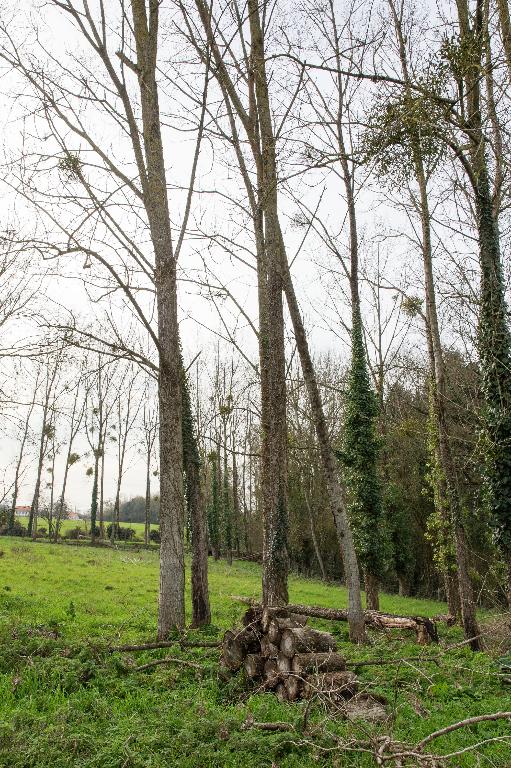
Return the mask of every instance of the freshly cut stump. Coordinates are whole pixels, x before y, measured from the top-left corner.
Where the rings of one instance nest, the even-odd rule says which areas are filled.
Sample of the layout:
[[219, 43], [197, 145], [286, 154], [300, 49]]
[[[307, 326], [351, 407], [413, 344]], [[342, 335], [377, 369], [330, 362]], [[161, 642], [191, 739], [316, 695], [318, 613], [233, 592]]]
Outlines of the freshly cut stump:
[[268, 631], [266, 636], [271, 643], [278, 646], [280, 644], [281, 636], [281, 630], [277, 622], [274, 618], [269, 625]]
[[270, 658], [275, 658], [279, 655], [279, 650], [278, 646], [273, 644], [270, 640], [268, 635], [263, 635], [260, 642], [260, 646], [261, 652], [265, 657]]
[[279, 673], [276, 660], [272, 659], [268, 659], [265, 663], [264, 668], [264, 676], [266, 687], [270, 689], [275, 688], [281, 680], [281, 676]]
[[292, 671], [301, 675], [327, 672], [344, 671], [346, 667], [345, 659], [339, 654], [333, 651], [319, 653], [299, 653], [294, 656], [292, 660]]
[[303, 692], [305, 698], [310, 698], [321, 694], [336, 698], [338, 697], [349, 698], [357, 692], [358, 686], [358, 681], [356, 675], [352, 672], [344, 671], [342, 672], [331, 672], [314, 675], [309, 675], [305, 680]]
[[289, 701], [296, 701], [300, 696], [302, 689], [303, 685], [303, 681], [298, 677], [292, 674], [290, 674], [285, 678], [284, 683], [287, 693], [287, 697]]
[[280, 648], [281, 652], [290, 659], [296, 654], [305, 653], [336, 651], [336, 642], [333, 636], [329, 633], [316, 630], [309, 627], [301, 627], [299, 628], [291, 628], [283, 630]]
[[277, 667], [279, 672], [284, 675], [288, 674], [291, 670], [292, 663], [290, 659], [280, 652], [277, 657]]
[[249, 679], [256, 679], [263, 676], [266, 659], [262, 654], [248, 654], [245, 658], [244, 665], [246, 674]]
[[230, 669], [234, 671], [238, 670], [242, 665], [247, 654], [260, 652], [260, 642], [258, 633], [252, 628], [245, 628], [240, 630], [230, 630], [225, 633], [223, 643], [223, 660], [225, 665]]

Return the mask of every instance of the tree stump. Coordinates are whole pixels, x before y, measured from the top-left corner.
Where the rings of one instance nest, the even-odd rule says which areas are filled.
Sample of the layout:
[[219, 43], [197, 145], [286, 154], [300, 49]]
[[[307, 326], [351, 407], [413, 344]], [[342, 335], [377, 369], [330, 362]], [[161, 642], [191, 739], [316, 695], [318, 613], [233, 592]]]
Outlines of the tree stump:
[[296, 654], [301, 653], [326, 652], [332, 650], [336, 651], [336, 642], [333, 636], [329, 633], [316, 630], [306, 626], [298, 628], [291, 628], [283, 630], [280, 648], [281, 652], [290, 659]]

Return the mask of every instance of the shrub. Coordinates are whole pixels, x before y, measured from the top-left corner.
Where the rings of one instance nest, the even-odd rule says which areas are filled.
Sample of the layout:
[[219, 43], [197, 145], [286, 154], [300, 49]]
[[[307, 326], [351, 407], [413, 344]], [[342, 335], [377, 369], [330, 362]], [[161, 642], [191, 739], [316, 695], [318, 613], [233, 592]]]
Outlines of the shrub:
[[28, 533], [27, 529], [17, 520], [15, 520], [14, 525], [11, 531], [8, 531], [8, 527], [6, 523], [0, 526], [0, 535], [10, 535], [20, 537], [25, 537]]
[[155, 530], [151, 530], [149, 535], [150, 541], [154, 542], [155, 543], [161, 543], [161, 539], [159, 530], [157, 529], [153, 529]]
[[79, 527], [75, 527], [65, 532], [65, 538], [75, 540], [79, 538], [79, 537], [82, 533], [82, 529]]
[[[120, 540], [128, 541], [132, 540], [136, 533], [134, 529], [128, 527], [116, 526], [115, 531], [115, 537]], [[112, 534], [113, 525], [109, 524], [107, 528], [107, 534], [108, 538], [111, 538]]]

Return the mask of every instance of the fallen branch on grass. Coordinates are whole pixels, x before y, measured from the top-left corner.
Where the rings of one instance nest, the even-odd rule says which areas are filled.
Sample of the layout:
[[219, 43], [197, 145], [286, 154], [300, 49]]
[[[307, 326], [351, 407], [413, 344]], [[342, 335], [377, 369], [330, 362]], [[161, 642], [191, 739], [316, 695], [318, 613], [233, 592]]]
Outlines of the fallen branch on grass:
[[217, 648], [221, 647], [221, 643], [216, 641], [189, 641], [180, 639], [169, 641], [165, 641], [149, 642], [137, 644], [129, 644], [109, 647], [109, 652], [125, 652], [140, 651], [172, 647], [179, 644], [183, 649], [190, 648]]
[[[377, 629], [411, 629], [415, 631], [419, 643], [425, 644], [431, 641], [438, 642], [438, 635], [436, 624], [429, 617], [417, 616], [405, 616], [366, 610], [364, 614], [366, 624]], [[333, 621], [348, 621], [348, 609], [336, 609], [297, 604], [286, 605], [286, 610], [290, 613]], [[263, 607], [259, 601], [253, 599], [240, 596], [231, 595], [231, 599], [261, 610]]]
[[483, 722], [493, 721], [501, 719], [511, 719], [511, 712], [504, 711], [495, 713], [471, 717], [455, 723], [438, 730], [430, 734], [419, 742], [416, 747], [417, 750], [420, 750], [426, 745], [435, 739], [459, 729]]
[[350, 661], [346, 661], [345, 664], [348, 667], [374, 666], [400, 664], [403, 662], [430, 662], [439, 665], [439, 661], [442, 657], [442, 654], [438, 655], [432, 656], [417, 656], [394, 658], [376, 659], [372, 660]]
[[176, 664], [199, 670], [203, 673], [203, 668], [200, 664], [185, 660], [172, 657], [164, 657], [164, 658], [155, 660], [136, 667], [127, 668], [126, 671], [133, 672], [140, 672], [159, 665], [170, 664]]
[[241, 728], [244, 730], [254, 729], [271, 732], [278, 732], [295, 731], [295, 727], [293, 724], [286, 722], [256, 722], [250, 714], [246, 719]]

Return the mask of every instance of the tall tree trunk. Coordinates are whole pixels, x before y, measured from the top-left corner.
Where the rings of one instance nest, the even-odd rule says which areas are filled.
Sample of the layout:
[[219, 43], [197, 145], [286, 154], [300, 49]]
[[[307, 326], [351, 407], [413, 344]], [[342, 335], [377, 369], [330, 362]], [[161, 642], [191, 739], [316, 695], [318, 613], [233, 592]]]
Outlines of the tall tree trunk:
[[94, 452], [95, 456], [92, 493], [91, 498], [91, 544], [94, 545], [96, 538], [96, 526], [98, 506], [98, 496], [99, 474], [99, 464], [101, 449], [98, 443], [98, 447]]
[[14, 531], [16, 507], [19, 490], [20, 473], [24, 455], [25, 447], [28, 437], [30, 419], [34, 408], [38, 385], [38, 380], [37, 378], [30, 407], [26, 418], [17, 461], [16, 465], [12, 500], [8, 522], [8, 533], [12, 533]]
[[248, 4], [253, 72], [260, 138], [260, 164], [258, 169], [260, 197], [259, 203], [264, 219], [265, 247], [258, 249], [259, 319], [260, 329], [259, 338], [261, 381], [261, 490], [263, 509], [263, 603], [267, 605], [282, 605], [288, 602], [288, 560], [287, 438], [284, 319], [282, 290], [283, 286], [282, 265], [276, 179], [275, 143], [269, 98], [263, 34], [257, 1], [249, 0]]
[[372, 572], [366, 571], [364, 575], [365, 590], [366, 596], [366, 604], [367, 610], [380, 611], [379, 602], [379, 582]]
[[[481, 277], [478, 342], [484, 404], [484, 481], [491, 514], [503, 556], [507, 563], [511, 561], [511, 340], [500, 251], [500, 237], [498, 223], [498, 212], [494, 209], [491, 190], [486, 141], [481, 112], [481, 71], [484, 40], [484, 4], [482, 0], [477, 1], [472, 27], [467, 0], [456, 0], [461, 40], [472, 46], [476, 52], [472, 65], [465, 68], [466, 129], [469, 141], [468, 151], [472, 183], [474, 187]], [[461, 540], [459, 546], [461, 551], [466, 544]]]
[[182, 392], [183, 412], [183, 437], [184, 467], [186, 478], [187, 503], [191, 529], [192, 555], [191, 578], [192, 606], [192, 627], [204, 626], [211, 622], [211, 616], [208, 581], [208, 544], [206, 507], [201, 482], [201, 461], [194, 426], [191, 402], [188, 389], [185, 372], [183, 367], [183, 388]]
[[145, 504], [144, 533], [144, 542], [145, 546], [148, 546], [150, 541], [151, 507], [151, 475], [150, 471], [151, 461], [151, 450], [148, 451], [146, 470], [146, 481]]
[[227, 442], [227, 419], [224, 415], [223, 420], [223, 479], [222, 496], [223, 524], [225, 537], [226, 557], [228, 564], [232, 566], [232, 517], [230, 501], [228, 467]]
[[116, 490], [112, 518], [112, 525], [111, 530], [110, 539], [112, 546], [115, 542], [116, 538], [120, 538], [119, 534], [120, 522], [120, 498], [121, 482], [121, 478], [120, 473], [116, 485]]
[[497, 0], [497, 3], [499, 15], [499, 21], [503, 46], [509, 72], [509, 79], [511, 84], [511, 21], [508, 0]]
[[[413, 149], [415, 172], [420, 194], [420, 209], [422, 233], [422, 245], [426, 306], [426, 326], [430, 363], [431, 398], [435, 427], [435, 451], [437, 459], [439, 477], [437, 478], [438, 512], [444, 528], [451, 529], [455, 544], [457, 575], [454, 574], [448, 556], [444, 573], [449, 612], [456, 616], [459, 604], [466, 638], [474, 638], [479, 635], [472, 584], [470, 579], [465, 529], [463, 523], [459, 489], [451, 447], [447, 422], [447, 401], [445, 364], [439, 328], [433, 268], [430, 219], [426, 175], [419, 145], [415, 145]], [[409, 76], [406, 53], [406, 48], [401, 25], [393, 0], [389, 0], [394, 19], [399, 46], [403, 74], [409, 92]], [[471, 640], [471, 646], [476, 651], [480, 646], [479, 640]], [[455, 584], [456, 580], [460, 599], [456, 600]], [[450, 535], [444, 545], [448, 553]]]
[[319, 388], [298, 303], [286, 259], [284, 288], [305, 384], [308, 394], [327, 490], [342, 555], [345, 577], [348, 590], [348, 616], [350, 632], [350, 639], [354, 642], [365, 642], [365, 624], [361, 598], [360, 575], [351, 528], [348, 520], [339, 478], [338, 461], [333, 451]]
[[176, 263], [172, 240], [156, 75], [157, 68], [159, 0], [150, 0], [148, 19], [145, 0], [131, 0], [142, 119], [145, 168], [141, 170], [144, 192], [144, 199], [155, 257], [155, 279], [159, 353], [159, 425], [160, 467], [160, 578], [158, 634], [161, 639], [174, 627], [182, 628], [185, 621], [184, 584], [184, 519], [181, 374], [177, 301]]
[[47, 429], [49, 425], [46, 422], [47, 413], [48, 409], [46, 403], [43, 409], [43, 421], [40, 438], [39, 445], [38, 461], [35, 486], [34, 488], [33, 497], [30, 509], [28, 524], [28, 533], [34, 540], [37, 535], [37, 527], [41, 479], [43, 465], [46, 447], [47, 435]]
[[323, 581], [327, 581], [327, 575], [317, 537], [312, 507], [308, 492], [303, 479], [304, 485], [304, 494], [309, 521], [310, 531], [316, 558], [318, 563]]
[[[104, 486], [105, 464], [105, 451], [103, 450], [101, 458], [100, 469], [99, 494], [99, 520], [100, 538], [103, 539], [105, 538], [104, 514]], [[105, 441], [103, 438], [103, 445], [105, 445]]]

